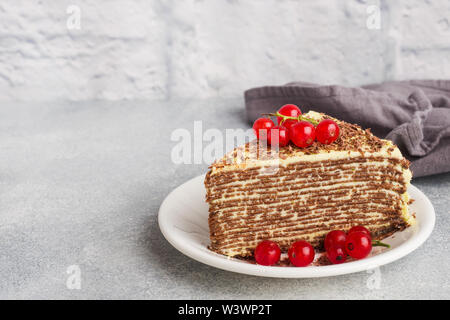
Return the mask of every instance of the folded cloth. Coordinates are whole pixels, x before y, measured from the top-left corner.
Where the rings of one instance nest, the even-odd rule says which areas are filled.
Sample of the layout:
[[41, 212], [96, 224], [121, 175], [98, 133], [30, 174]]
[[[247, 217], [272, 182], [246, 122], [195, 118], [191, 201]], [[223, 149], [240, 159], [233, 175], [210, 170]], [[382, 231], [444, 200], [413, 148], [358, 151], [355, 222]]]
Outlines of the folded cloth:
[[252, 122], [263, 113], [273, 112], [281, 106], [290, 103], [298, 105], [304, 113], [310, 110], [323, 112], [339, 119], [358, 124], [364, 128], [371, 128], [373, 133], [382, 138], [389, 139], [399, 146], [405, 156], [412, 162], [411, 167], [414, 177], [418, 177], [450, 171], [450, 80], [413, 80], [409, 81], [388, 82], [353, 88], [333, 85], [325, 86], [301, 82], [290, 83], [283, 86], [268, 86], [250, 89], [245, 92], [246, 109], [248, 120]]

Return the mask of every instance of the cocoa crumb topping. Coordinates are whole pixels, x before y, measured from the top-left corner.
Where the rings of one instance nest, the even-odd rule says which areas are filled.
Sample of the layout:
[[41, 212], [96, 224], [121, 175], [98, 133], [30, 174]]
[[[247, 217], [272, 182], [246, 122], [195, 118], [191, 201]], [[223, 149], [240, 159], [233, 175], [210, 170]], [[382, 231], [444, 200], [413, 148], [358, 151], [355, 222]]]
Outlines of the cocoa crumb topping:
[[[221, 168], [230, 164], [242, 163], [248, 160], [265, 160], [277, 158], [286, 159], [291, 156], [302, 155], [300, 154], [311, 155], [323, 152], [342, 151], [346, 151], [350, 154], [353, 151], [359, 152], [362, 156], [365, 152], [379, 152], [387, 142], [373, 135], [370, 129], [363, 130], [360, 126], [333, 118], [321, 113], [322, 119], [331, 119], [338, 124], [340, 131], [339, 138], [333, 143], [326, 145], [316, 141], [310, 146], [306, 148], [300, 148], [296, 146], [291, 142], [286, 146], [279, 149], [280, 150], [273, 149], [269, 146], [265, 149], [256, 139], [250, 142], [237, 148], [225, 157], [216, 161], [212, 166], [216, 168]], [[406, 159], [402, 164], [406, 169], [409, 165]], [[393, 147], [390, 147], [389, 152], [395, 151]]]

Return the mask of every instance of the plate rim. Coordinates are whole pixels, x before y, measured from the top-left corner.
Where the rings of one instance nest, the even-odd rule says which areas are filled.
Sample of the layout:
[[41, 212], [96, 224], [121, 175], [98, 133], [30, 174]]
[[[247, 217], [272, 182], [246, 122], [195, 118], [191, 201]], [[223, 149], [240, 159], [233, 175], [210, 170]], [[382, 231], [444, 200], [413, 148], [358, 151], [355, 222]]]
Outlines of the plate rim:
[[158, 211], [158, 224], [161, 231], [166, 240], [176, 249], [185, 255], [197, 261], [219, 269], [238, 273], [256, 276], [278, 278], [310, 278], [334, 276], [370, 270], [375, 268], [395, 261], [404, 257], [422, 245], [429, 237], [434, 229], [435, 221], [435, 211], [431, 202], [425, 194], [412, 184], [407, 187], [412, 189], [414, 193], [419, 193], [424, 201], [426, 206], [430, 209], [427, 215], [429, 219], [420, 222], [421, 225], [418, 230], [413, 236], [397, 247], [390, 250], [365, 259], [359, 260], [337, 265], [317, 266], [312, 266], [300, 268], [293, 267], [263, 266], [255, 264], [246, 264], [216, 253], [211, 251], [206, 253], [193, 247], [187, 247], [177, 241], [173, 235], [169, 232], [170, 227], [165, 225], [166, 221], [164, 213], [169, 202], [182, 188], [191, 183], [196, 183], [196, 180], [204, 181], [205, 173], [190, 179], [173, 189], [164, 199]]

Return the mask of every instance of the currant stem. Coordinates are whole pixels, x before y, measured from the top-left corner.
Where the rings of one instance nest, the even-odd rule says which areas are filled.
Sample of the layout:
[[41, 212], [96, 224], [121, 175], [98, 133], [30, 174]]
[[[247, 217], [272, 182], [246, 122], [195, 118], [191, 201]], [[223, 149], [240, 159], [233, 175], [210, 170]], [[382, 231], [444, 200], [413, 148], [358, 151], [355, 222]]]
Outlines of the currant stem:
[[382, 242], [378, 240], [376, 240], [372, 242], [372, 246], [380, 246], [388, 248], [390, 248], [390, 245]]
[[261, 115], [266, 115], [278, 117], [282, 118], [281, 124], [285, 121], [289, 119], [300, 121], [306, 121], [311, 123], [316, 126], [320, 123], [319, 122], [315, 120], [308, 118], [304, 117], [301, 115], [297, 116], [299, 117], [294, 117], [288, 116], [281, 114], [277, 111], [276, 113], [264, 113]]

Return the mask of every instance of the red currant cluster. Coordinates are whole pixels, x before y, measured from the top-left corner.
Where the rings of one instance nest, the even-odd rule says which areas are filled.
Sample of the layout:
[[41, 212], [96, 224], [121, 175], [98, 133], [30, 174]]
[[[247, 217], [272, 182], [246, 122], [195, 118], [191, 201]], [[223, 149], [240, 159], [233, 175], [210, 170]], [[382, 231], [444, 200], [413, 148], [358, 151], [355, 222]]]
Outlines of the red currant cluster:
[[[362, 259], [369, 255], [373, 246], [380, 246], [389, 247], [389, 245], [378, 241], [372, 242], [371, 235], [367, 228], [360, 226], [355, 226], [349, 230], [347, 234], [341, 230], [335, 230], [328, 233], [325, 238], [324, 244], [329, 261], [334, 264], [339, 264], [345, 262], [348, 255], [356, 259]], [[289, 258], [292, 264], [297, 267], [303, 267], [308, 265], [314, 260], [315, 252], [312, 246], [307, 241], [298, 241], [293, 243], [288, 251]], [[279, 260], [281, 255], [281, 251], [277, 243], [267, 240], [259, 243], [255, 250], [254, 255], [255, 259], [258, 264], [268, 266], [276, 264]]]
[[380, 246], [389, 247], [389, 245], [378, 241], [372, 242], [371, 235], [368, 229], [362, 226], [355, 226], [350, 229], [347, 234], [341, 230], [335, 230], [328, 233], [325, 239], [324, 244], [328, 259], [334, 264], [339, 264], [345, 262], [348, 256], [349, 256], [355, 259], [362, 259], [368, 256], [372, 249], [372, 246]]
[[256, 136], [258, 140], [266, 140], [268, 145], [272, 145], [277, 144], [281, 147], [285, 146], [291, 141], [297, 146], [301, 148], [305, 148], [309, 146], [316, 140], [323, 144], [330, 144], [336, 140], [339, 136], [339, 127], [332, 119], [326, 119], [319, 122], [302, 116], [300, 108], [292, 104], [286, 104], [279, 109], [276, 113], [271, 113], [266, 115], [277, 117], [278, 126], [269, 118], [259, 118], [254, 122], [253, 127]]
[[[297, 241], [292, 244], [288, 251], [288, 255], [291, 262], [294, 266], [299, 267], [303, 267], [308, 265], [314, 260], [315, 254], [314, 248], [306, 241]], [[272, 265], [276, 263], [280, 260], [281, 251], [277, 243], [272, 241], [266, 240], [259, 243], [255, 250], [254, 255], [255, 260], [258, 264], [268, 266]]]

